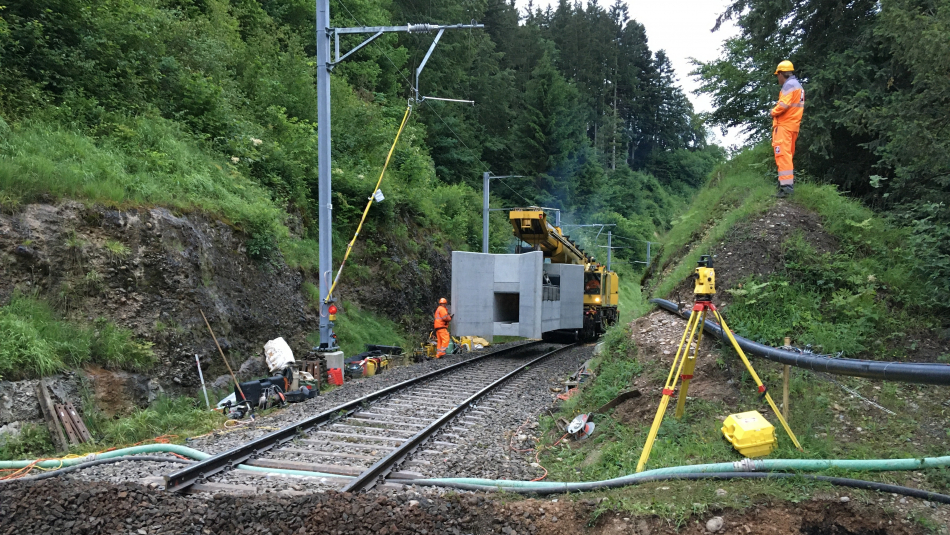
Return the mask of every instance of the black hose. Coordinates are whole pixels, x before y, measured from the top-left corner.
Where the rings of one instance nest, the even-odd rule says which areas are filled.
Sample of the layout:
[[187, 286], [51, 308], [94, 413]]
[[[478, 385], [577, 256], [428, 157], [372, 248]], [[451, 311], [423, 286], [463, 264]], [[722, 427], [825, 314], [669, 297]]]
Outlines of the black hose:
[[[779, 363], [832, 374], [890, 381], [895, 381], [922, 384], [950, 385], [950, 365], [935, 363], [870, 361], [866, 360], [835, 358], [812, 355], [805, 355], [760, 344], [733, 334], [738, 344], [744, 351]], [[692, 311], [680, 312], [676, 304], [664, 299], [649, 300], [666, 310], [688, 318]], [[707, 319], [704, 326], [705, 331], [728, 343], [728, 337], [724, 335], [719, 324]]]
[[542, 495], [602, 490], [650, 482], [678, 480], [698, 480], [763, 479], [785, 479], [798, 478], [825, 482], [835, 485], [898, 494], [946, 504], [950, 504], [950, 496], [908, 487], [870, 481], [836, 477], [776, 472], [726, 472], [706, 473], [702, 472], [649, 476], [633, 481], [610, 481], [583, 483], [561, 483], [543, 487], [502, 487], [461, 483], [439, 482], [427, 482], [423, 480], [386, 480], [390, 483], [406, 485], [435, 486], [475, 491], [492, 491], [503, 490], [517, 493]]
[[169, 457], [142, 455], [133, 455], [129, 456], [117, 457], [102, 459], [98, 459], [70, 466], [48, 471], [37, 475], [7, 480], [0, 480], [0, 484], [4, 483], [34, 481], [55, 477], [68, 473], [91, 467], [100, 465], [126, 461], [138, 461], [169, 462], [183, 464], [193, 464], [195, 461], [181, 459], [174, 457]]

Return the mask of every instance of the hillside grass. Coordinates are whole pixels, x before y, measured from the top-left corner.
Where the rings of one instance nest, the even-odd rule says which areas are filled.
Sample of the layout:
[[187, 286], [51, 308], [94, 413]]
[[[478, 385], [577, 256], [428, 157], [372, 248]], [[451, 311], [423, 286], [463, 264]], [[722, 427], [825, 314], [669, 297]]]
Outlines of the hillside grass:
[[[98, 410], [90, 397], [86, 396], [83, 404], [82, 418], [95, 441], [71, 446], [69, 453], [79, 455], [116, 448], [122, 448], [143, 442], [148, 443], [159, 436], [173, 443], [184, 443], [187, 438], [204, 434], [221, 427], [227, 419], [221, 413], [204, 409], [204, 402], [186, 396], [178, 397], [160, 396], [148, 408], [139, 409], [124, 417], [110, 418]], [[15, 437], [0, 434], [0, 460], [26, 459], [56, 456], [47, 426], [35, 424], [26, 424]]]
[[656, 263], [661, 271], [660, 280], [653, 290], [653, 296], [666, 297], [680, 281], [692, 274], [700, 255], [705, 254], [709, 245], [721, 240], [736, 223], [754, 214], [764, 210], [775, 191], [775, 185], [764, 178], [772, 153], [763, 146], [743, 152], [719, 167], [712, 173], [706, 187], [700, 190], [685, 213], [673, 220], [671, 229], [662, 239], [662, 251]]
[[[838, 239], [838, 250], [820, 255], [801, 233], [793, 233], [783, 245], [786, 263], [768, 277], [751, 277], [730, 292], [724, 314], [737, 334], [780, 346], [782, 336], [791, 336], [797, 346], [812, 344], [815, 350], [892, 359], [901, 359], [919, 331], [937, 325], [923, 295], [928, 288], [907, 245], [908, 229], [841, 195], [834, 187], [800, 181], [790, 201], [820, 214], [824, 230]], [[718, 366], [731, 374], [738, 387], [738, 404], [689, 397], [685, 417], [676, 420], [670, 407], [662, 422], [647, 468], [736, 461], [743, 457], [722, 437], [721, 426], [726, 415], [755, 409], [764, 412], [774, 425], [779, 446], [768, 458], [847, 459], [915, 458], [944, 455], [950, 433], [944, 424], [945, 409], [930, 387], [838, 377], [792, 368], [790, 387], [790, 426], [805, 450], [798, 451], [760, 397], [748, 372], [742, 367], [731, 347], [721, 345], [713, 352]], [[733, 226], [773, 206], [774, 180], [765, 174], [771, 153], [759, 146], [741, 154], [720, 168], [664, 238], [659, 271], [652, 282], [654, 295], [665, 296], [693, 272], [697, 258], [723, 241]], [[837, 490], [823, 483], [795, 479], [780, 481], [711, 481], [650, 483], [598, 495], [604, 498], [594, 516], [613, 509], [636, 515], [661, 515], [681, 524], [692, 515], [727, 507], [741, 510], [762, 502], [799, 501]], [[541, 462], [550, 472], [551, 481], [595, 481], [634, 473], [653, 418], [626, 421], [613, 413], [594, 417], [597, 428], [590, 440], [550, 446], [562, 435], [553, 417], [542, 418]], [[628, 388], [636, 377], [666, 378], [670, 356], [638, 354], [627, 323], [607, 332], [603, 353], [591, 363], [596, 377], [562, 405], [556, 417], [570, 420], [574, 415], [594, 410]], [[938, 492], [950, 491], [950, 470], [940, 469], [915, 473], [827, 471], [831, 475], [917, 486]], [[782, 366], [755, 358], [752, 364], [778, 403], [781, 399]], [[878, 494], [848, 489], [851, 498], [877, 503]], [[656, 411], [660, 392], [643, 392], [642, 402]], [[897, 414], [889, 415], [852, 394], [856, 391]], [[926, 527], [931, 520], [922, 515], [913, 518]], [[950, 354], [936, 359], [950, 362]]]
[[[797, 182], [794, 196], [788, 200], [820, 215], [824, 231], [838, 239], [838, 250], [820, 254], [802, 233], [795, 232], [782, 244], [786, 262], [770, 275], [749, 277], [737, 288], [719, 288], [720, 292], [728, 293], [730, 304], [723, 309], [731, 327], [743, 336], [772, 346], [782, 345], [784, 336], [791, 337], [797, 346], [810, 346], [820, 352], [884, 359], [904, 359], [927, 330], [940, 326], [935, 309], [931, 307], [933, 288], [925, 277], [909, 242], [911, 229], [876, 213], [859, 202], [844, 196], [833, 186], [810, 183], [806, 178]], [[665, 238], [659, 264], [663, 269], [654, 280], [652, 296], [665, 297], [693, 272], [700, 255], [709, 253], [735, 225], [770, 209], [774, 203], [774, 182], [763, 173], [772, 154], [762, 146], [748, 150], [720, 167], [683, 216], [677, 218]]]
[[[366, 344], [389, 345], [402, 347], [407, 354], [415, 344], [410, 342], [410, 336], [404, 328], [392, 320], [368, 310], [362, 309], [354, 304], [344, 301], [336, 302], [339, 309], [333, 330], [338, 334], [338, 344], [347, 357], [364, 352]], [[315, 310], [319, 310], [319, 290], [313, 283], [304, 283], [304, 290], [307, 294], [310, 304]], [[313, 331], [307, 338], [308, 342], [315, 346], [319, 345], [319, 331]]]
[[150, 343], [135, 340], [132, 331], [101, 318], [90, 324], [69, 321], [61, 317], [45, 302], [32, 296], [15, 293], [9, 304], [0, 308], [0, 377], [9, 380], [42, 377], [80, 366], [90, 361], [109, 368], [139, 371], [149, 370], [156, 362]]
[[204, 211], [218, 216], [244, 230], [254, 238], [274, 242], [286, 238], [287, 232], [282, 223], [285, 214], [277, 208], [267, 191], [250, 181], [232, 165], [211, 157], [195, 142], [194, 137], [172, 122], [159, 117], [139, 116], [102, 125], [103, 133], [98, 138], [53, 120], [33, 119], [0, 131], [0, 191], [4, 192], [8, 205], [64, 199], [77, 199], [117, 207], [162, 205], [180, 211]]

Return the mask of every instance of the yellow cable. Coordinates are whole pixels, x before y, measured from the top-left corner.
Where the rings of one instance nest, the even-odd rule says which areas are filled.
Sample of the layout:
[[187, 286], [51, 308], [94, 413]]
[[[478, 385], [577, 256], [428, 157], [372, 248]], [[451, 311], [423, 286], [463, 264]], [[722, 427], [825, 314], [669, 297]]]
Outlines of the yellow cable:
[[407, 122], [413, 107], [408, 106], [401, 124], [387, 156], [376, 186], [370, 196], [357, 229], [352, 239], [349, 243], [337, 274], [326, 296], [325, 303], [329, 303], [335, 288], [339, 280], [342, 270], [355, 242], [357, 239], [373, 202], [373, 197], [379, 189], [399, 138]]

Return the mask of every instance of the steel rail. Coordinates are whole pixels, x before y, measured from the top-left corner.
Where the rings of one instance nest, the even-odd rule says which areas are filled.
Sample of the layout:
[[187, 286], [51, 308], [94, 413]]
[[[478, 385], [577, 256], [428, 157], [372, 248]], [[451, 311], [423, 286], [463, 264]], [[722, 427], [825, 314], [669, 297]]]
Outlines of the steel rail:
[[437, 420], [410, 438], [399, 447], [388, 455], [378, 461], [347, 484], [340, 492], [356, 492], [369, 490], [388, 474], [392, 469], [448, 423], [467, 410], [480, 399], [498, 387], [535, 364], [556, 354], [576, 346], [578, 344], [570, 344], [540, 356], [520, 366], [492, 383], [448, 411]]
[[363, 397], [345, 403], [324, 412], [270, 433], [227, 451], [219, 453], [186, 468], [165, 476], [165, 490], [182, 492], [200, 480], [227, 469], [232, 469], [250, 458], [254, 457], [292, 440], [302, 433], [314, 427], [334, 422], [361, 410], [365, 405], [378, 401], [406, 388], [483, 360], [531, 348], [546, 342], [536, 341], [512, 346], [466, 360], [383, 389]]

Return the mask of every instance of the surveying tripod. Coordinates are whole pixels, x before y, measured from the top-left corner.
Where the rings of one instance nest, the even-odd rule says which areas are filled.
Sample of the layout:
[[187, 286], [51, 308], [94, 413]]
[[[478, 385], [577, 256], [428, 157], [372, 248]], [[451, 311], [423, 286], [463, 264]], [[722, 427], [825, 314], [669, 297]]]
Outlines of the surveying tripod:
[[[682, 384], [678, 396], [675, 417], [680, 418], [684, 413], [688, 388], [693, 375], [707, 313], [711, 311], [757, 385], [760, 393], [768, 403], [797, 448], [801, 451], [802, 447], [779, 411], [764, 385], [711, 300], [715, 293], [715, 275], [711, 255], [702, 255], [694, 274], [696, 278], [694, 292], [696, 300], [684, 332], [665, 385], [662, 391], [662, 398], [637, 466], [636, 472], [642, 472], [648, 460], [660, 426], [670, 400], [675, 391], [678, 380], [682, 378]], [[690, 356], [690, 347], [694, 350]]]

